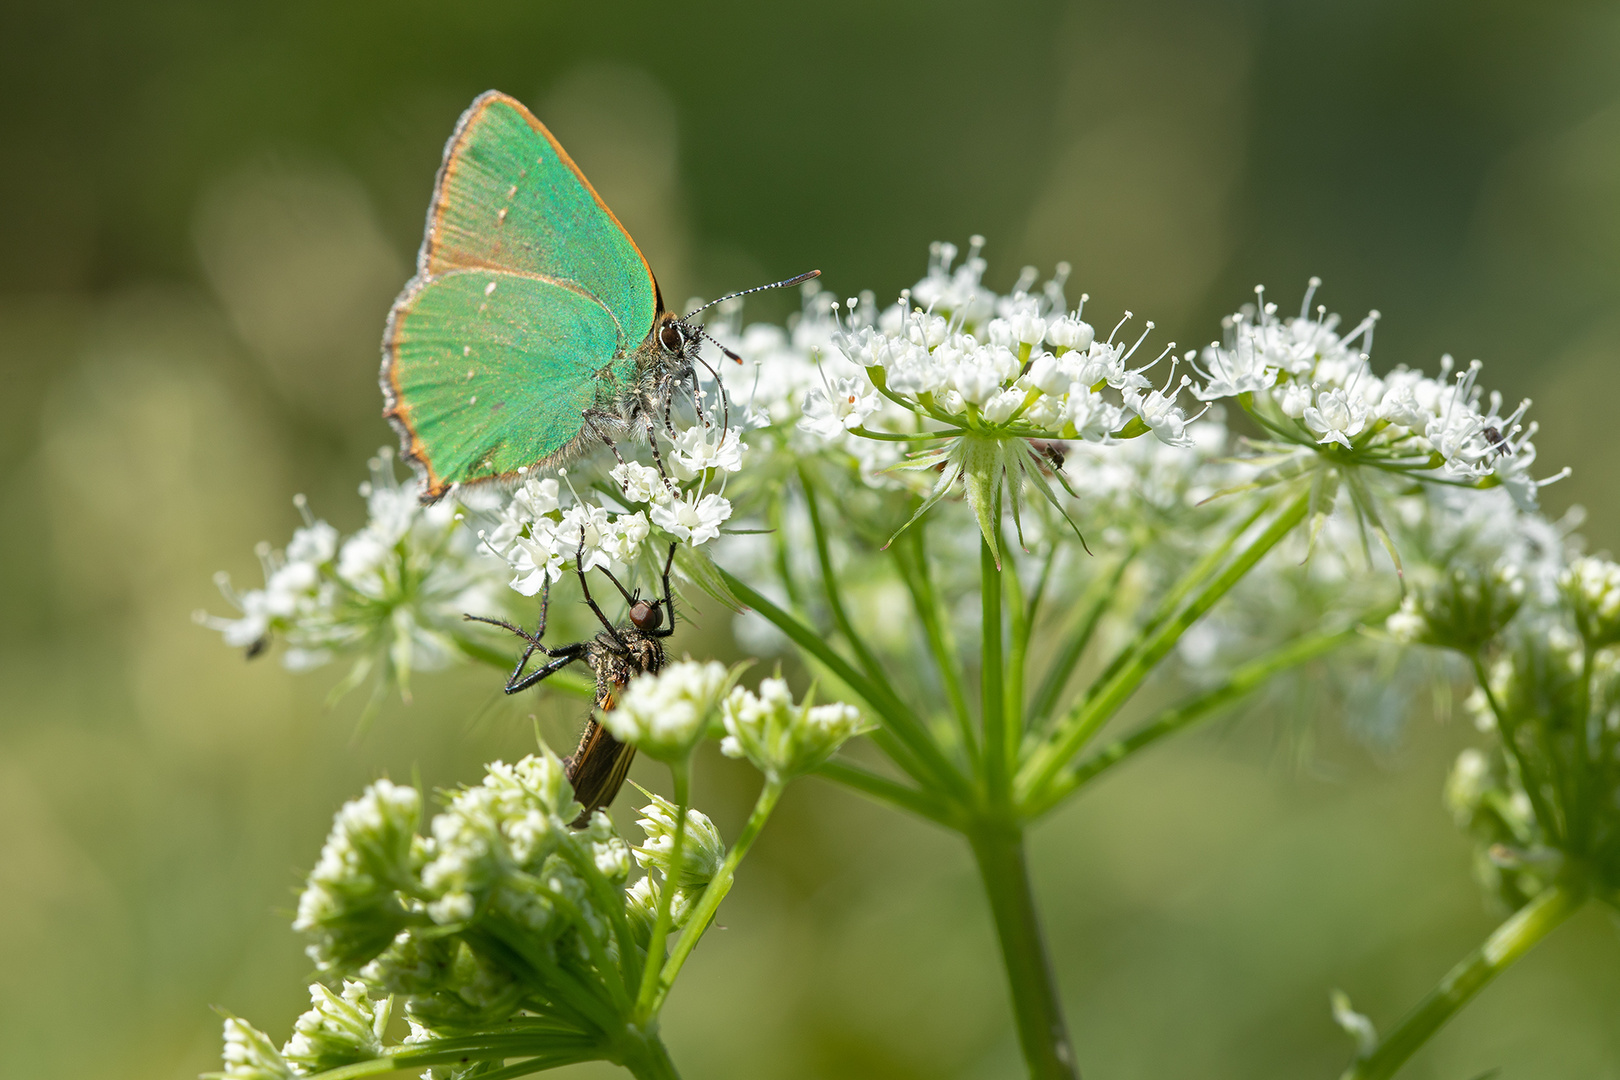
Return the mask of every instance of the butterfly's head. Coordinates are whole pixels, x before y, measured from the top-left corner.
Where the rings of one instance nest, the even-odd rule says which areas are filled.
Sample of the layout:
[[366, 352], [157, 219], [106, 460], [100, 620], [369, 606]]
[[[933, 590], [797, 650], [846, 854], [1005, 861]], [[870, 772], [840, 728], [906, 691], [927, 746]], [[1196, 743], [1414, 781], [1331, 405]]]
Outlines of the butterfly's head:
[[686, 358], [689, 350], [697, 349], [698, 337], [696, 330], [672, 315], [667, 315], [658, 331], [658, 341], [664, 351], [674, 357]]

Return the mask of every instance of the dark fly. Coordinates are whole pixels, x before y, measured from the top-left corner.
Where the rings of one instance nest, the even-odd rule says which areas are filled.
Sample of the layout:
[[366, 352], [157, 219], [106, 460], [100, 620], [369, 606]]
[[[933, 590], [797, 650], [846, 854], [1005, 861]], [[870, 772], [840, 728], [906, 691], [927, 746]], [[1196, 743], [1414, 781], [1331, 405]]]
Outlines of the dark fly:
[[[629, 604], [628, 620], [617, 625], [608, 619], [591, 595], [585, 573], [576, 569], [584, 599], [604, 629], [585, 641], [554, 647], [543, 645], [549, 602], [549, 580], [543, 589], [539, 622], [533, 634], [507, 621], [468, 615], [468, 619], [506, 628], [525, 642], [525, 649], [505, 685], [505, 694], [517, 694], [576, 661], [585, 661], [596, 676], [595, 708], [604, 712], [614, 708], [628, 683], [639, 674], [659, 672], [667, 661], [662, 641], [673, 633], [674, 617], [670, 572], [676, 545], [672, 543], [662, 572], [663, 598], [649, 601], [627, 590], [609, 570], [601, 569]], [[584, 810], [572, 824], [582, 828], [596, 809], [609, 805], [624, 782], [636, 748], [621, 743], [597, 722], [593, 712], [573, 753], [563, 760], [565, 771]], [[536, 652], [550, 659], [531, 672], [525, 670]]]
[[1511, 455], [1514, 451], [1504, 436], [1495, 426], [1486, 426], [1482, 433], [1484, 437], [1491, 445], [1498, 455]]

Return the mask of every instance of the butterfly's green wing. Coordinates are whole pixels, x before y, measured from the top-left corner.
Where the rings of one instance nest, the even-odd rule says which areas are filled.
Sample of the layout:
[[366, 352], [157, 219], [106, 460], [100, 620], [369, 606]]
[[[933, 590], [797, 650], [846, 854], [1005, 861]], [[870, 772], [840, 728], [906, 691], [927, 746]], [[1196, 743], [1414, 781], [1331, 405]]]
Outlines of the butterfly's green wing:
[[635, 244], [544, 126], [513, 98], [489, 91], [466, 110], [445, 150], [414, 278], [395, 305], [384, 341], [381, 379], [389, 418], [399, 430], [406, 452], [424, 475], [429, 497], [439, 496], [452, 484], [509, 476], [519, 467], [557, 459], [579, 444], [586, 426], [581, 411], [594, 404], [613, 409], [634, 373], [632, 354], [648, 335], [662, 307], [655, 280]]
[[619, 323], [630, 346], [639, 345], [651, 327], [659, 306], [653, 275], [639, 249], [549, 131], [517, 100], [492, 90], [480, 96], [464, 114], [445, 149], [417, 271], [429, 277], [464, 268], [499, 268], [539, 274], [575, 284], [602, 302]]
[[547, 278], [490, 270], [457, 270], [417, 285], [397, 306], [390, 321], [388, 339], [392, 363], [384, 366], [384, 387], [390, 402], [389, 415], [406, 439], [405, 451], [423, 470], [429, 497], [441, 496], [450, 484], [511, 477], [520, 467], [556, 460], [595, 436], [586, 428], [582, 413], [594, 406], [613, 408], [630, 373], [612, 359], [620, 343], [617, 326], [605, 307], [576, 287]]

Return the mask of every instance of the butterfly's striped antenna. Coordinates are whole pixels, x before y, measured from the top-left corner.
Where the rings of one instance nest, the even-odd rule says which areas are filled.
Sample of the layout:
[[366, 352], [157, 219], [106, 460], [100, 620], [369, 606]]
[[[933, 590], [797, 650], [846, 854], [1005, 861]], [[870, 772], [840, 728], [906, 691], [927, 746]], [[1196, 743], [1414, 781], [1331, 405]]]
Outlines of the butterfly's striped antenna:
[[796, 285], [819, 276], [820, 270], [811, 270], [795, 277], [774, 283], [759, 286], [743, 290], [718, 298], [703, 305], [683, 317], [682, 322], [690, 319], [708, 308], [732, 299], [761, 291]]
[[694, 333], [713, 344], [728, 358], [739, 364], [743, 363], [741, 357], [707, 332], [702, 326], [690, 328]]

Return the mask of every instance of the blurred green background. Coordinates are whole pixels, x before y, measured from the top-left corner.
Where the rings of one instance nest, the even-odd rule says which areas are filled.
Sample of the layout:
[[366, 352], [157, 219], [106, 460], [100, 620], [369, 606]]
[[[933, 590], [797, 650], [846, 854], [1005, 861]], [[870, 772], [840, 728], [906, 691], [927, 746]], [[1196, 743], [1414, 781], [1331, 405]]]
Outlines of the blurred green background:
[[[495, 709], [487, 672], [422, 679], [414, 706], [389, 705], [367, 735], [353, 737], [358, 702], [323, 707], [333, 671], [301, 677], [241, 658], [188, 620], [194, 607], [222, 610], [211, 572], [258, 580], [251, 545], [291, 534], [295, 491], [341, 527], [357, 526], [365, 456], [388, 440], [374, 382], [381, 321], [409, 270], [441, 145], [466, 102], [492, 85], [522, 97], [549, 123], [644, 247], [672, 301], [820, 266], [833, 289], [890, 295], [919, 276], [928, 241], [986, 234], [994, 286], [1065, 257], [1103, 316], [1129, 306], [1186, 344], [1205, 341], [1260, 280], [1286, 308], [1314, 272], [1337, 311], [1383, 310], [1374, 362], [1433, 365], [1441, 351], [1486, 359], [1488, 385], [1537, 399], [1544, 470], [1576, 466], [1549, 509], [1586, 504], [1594, 547], [1617, 547], [1620, 363], [1620, 7], [1613, 3], [1136, 2], [555, 4], [3, 2], [0, 6], [0, 208], [0, 971], [0, 1076], [174, 1078], [218, 1065], [218, 1003], [283, 1037], [302, 1002], [305, 963], [286, 916], [337, 805], [381, 772], [445, 786], [531, 746], [528, 709], [566, 744], [578, 704]], [[1350, 1049], [1327, 1015], [1333, 986], [1388, 1025], [1493, 925], [1439, 796], [1445, 768], [1471, 731], [1424, 721], [1378, 755], [1328, 725], [1301, 750], [1253, 719], [1199, 733], [1116, 775], [1037, 833], [1037, 881], [1082, 1063], [1089, 1077], [1335, 1077]], [[1011, 1077], [1019, 1071], [994, 943], [963, 846], [813, 780], [792, 791], [667, 1010], [666, 1034], [688, 1077]], [[1612, 920], [1588, 910], [1489, 990], [1402, 1074], [1418, 1078], [1620, 1077], [1620, 937]], [[704, 760], [699, 798], [732, 831], [753, 794], [745, 772]], [[780, 296], [749, 310], [779, 316]]]

